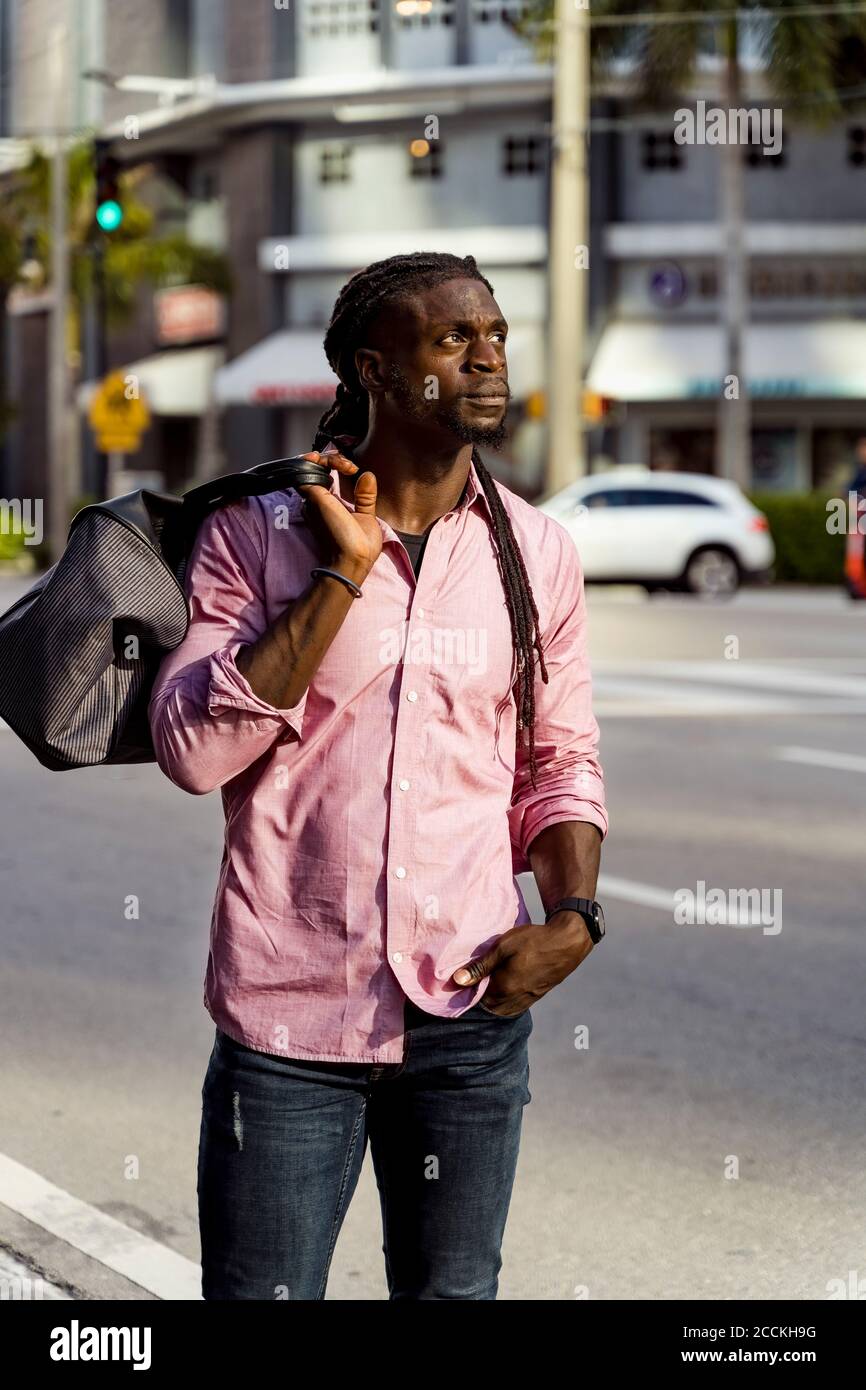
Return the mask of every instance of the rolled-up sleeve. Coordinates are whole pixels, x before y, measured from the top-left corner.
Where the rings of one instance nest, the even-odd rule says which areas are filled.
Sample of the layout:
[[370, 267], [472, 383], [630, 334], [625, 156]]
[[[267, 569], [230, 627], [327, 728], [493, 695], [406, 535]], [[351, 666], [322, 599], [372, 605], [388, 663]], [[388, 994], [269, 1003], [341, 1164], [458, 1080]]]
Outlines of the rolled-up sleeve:
[[548, 579], [558, 597], [542, 641], [548, 684], [542, 680], [537, 658], [535, 666], [535, 714], [536, 788], [531, 785], [527, 730], [525, 747], [518, 745], [513, 794], [509, 814], [514, 873], [531, 871], [528, 850], [535, 837], [549, 825], [565, 821], [587, 821], [596, 825], [604, 838], [608, 830], [603, 773], [598, 756], [599, 731], [592, 707], [592, 683], [587, 647], [587, 619], [582, 568], [576, 548], [564, 528], [554, 522], [547, 551], [550, 564]]
[[264, 546], [250, 513], [250, 499], [243, 499], [210, 515], [200, 526], [186, 572], [185, 587], [192, 617], [184, 641], [162, 660], [151, 694], [148, 713], [157, 764], [173, 783], [193, 794], [205, 794], [231, 780], [264, 754], [278, 738], [301, 739], [307, 692], [293, 708], [278, 709], [258, 697], [235, 663], [240, 648], [257, 640], [268, 627], [264, 590]]

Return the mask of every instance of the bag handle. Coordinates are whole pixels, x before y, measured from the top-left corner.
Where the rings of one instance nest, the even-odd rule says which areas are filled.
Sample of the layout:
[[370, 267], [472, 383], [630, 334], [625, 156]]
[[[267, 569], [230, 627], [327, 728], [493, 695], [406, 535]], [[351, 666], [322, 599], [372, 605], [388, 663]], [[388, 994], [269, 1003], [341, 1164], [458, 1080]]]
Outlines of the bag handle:
[[330, 469], [300, 456], [267, 461], [240, 472], [224, 475], [208, 481], [188, 491], [182, 498], [184, 518], [194, 517], [197, 522], [209, 511], [245, 496], [260, 495], [283, 488], [309, 485], [330, 486]]

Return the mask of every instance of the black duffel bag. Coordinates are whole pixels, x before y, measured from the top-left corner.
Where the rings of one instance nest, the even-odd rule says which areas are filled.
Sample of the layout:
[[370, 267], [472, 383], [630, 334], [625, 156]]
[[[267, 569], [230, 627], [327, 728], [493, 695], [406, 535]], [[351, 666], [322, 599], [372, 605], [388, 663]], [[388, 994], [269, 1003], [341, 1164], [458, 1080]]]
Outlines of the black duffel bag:
[[208, 481], [180, 497], [144, 489], [84, 507], [72, 518], [65, 550], [57, 562], [0, 617], [0, 716], [46, 767], [55, 770], [155, 760], [147, 714], [154, 679], [164, 654], [178, 646], [188, 631], [190, 612], [184, 585], [186, 567], [199, 526], [207, 514], [235, 500], [307, 484], [329, 485], [330, 469], [299, 457], [271, 461]]

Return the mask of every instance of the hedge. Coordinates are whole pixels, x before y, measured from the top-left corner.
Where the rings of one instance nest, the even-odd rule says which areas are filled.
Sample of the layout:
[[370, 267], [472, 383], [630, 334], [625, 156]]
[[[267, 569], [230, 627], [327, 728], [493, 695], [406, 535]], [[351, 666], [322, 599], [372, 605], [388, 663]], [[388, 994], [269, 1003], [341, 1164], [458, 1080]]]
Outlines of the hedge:
[[844, 584], [845, 534], [830, 534], [827, 529], [828, 516], [827, 503], [833, 493], [799, 493], [793, 494], [756, 492], [749, 494], [750, 499], [767, 517], [776, 550], [774, 581], [840, 585]]

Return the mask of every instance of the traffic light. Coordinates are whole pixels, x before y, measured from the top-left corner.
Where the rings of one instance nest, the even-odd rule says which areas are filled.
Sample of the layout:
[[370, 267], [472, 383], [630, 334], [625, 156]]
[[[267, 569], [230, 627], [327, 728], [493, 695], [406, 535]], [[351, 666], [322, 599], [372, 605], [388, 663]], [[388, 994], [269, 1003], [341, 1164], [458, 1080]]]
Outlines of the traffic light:
[[95, 204], [95, 217], [98, 225], [105, 232], [113, 232], [121, 225], [123, 218], [123, 207], [120, 199], [119, 184], [120, 164], [109, 152], [107, 141], [96, 140], [94, 144], [94, 158], [96, 187]]

